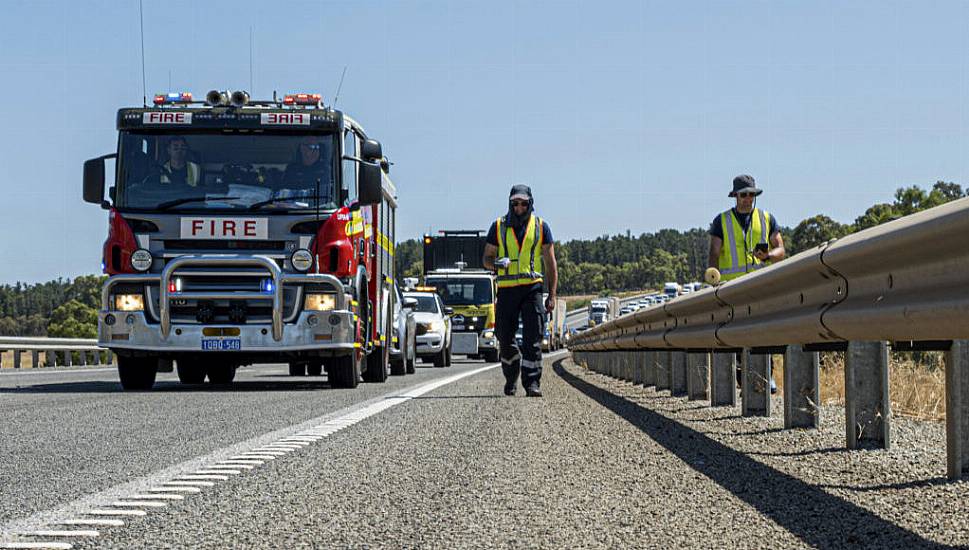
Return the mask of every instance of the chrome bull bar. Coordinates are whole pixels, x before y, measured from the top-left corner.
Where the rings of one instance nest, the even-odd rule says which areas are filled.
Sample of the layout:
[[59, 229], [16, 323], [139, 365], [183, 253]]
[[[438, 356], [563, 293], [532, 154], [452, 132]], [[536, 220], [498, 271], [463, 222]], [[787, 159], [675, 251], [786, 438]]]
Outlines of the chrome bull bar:
[[[122, 274], [109, 277], [102, 290], [102, 309], [106, 311], [111, 309], [110, 298], [114, 286], [121, 283], [159, 283], [159, 306], [160, 328], [162, 337], [167, 339], [171, 330], [171, 318], [170, 299], [189, 299], [268, 300], [272, 300], [272, 333], [274, 341], [281, 341], [283, 336], [284, 284], [324, 284], [332, 287], [335, 295], [335, 306], [337, 310], [346, 310], [346, 301], [342, 283], [335, 276], [328, 274], [295, 274], [283, 273], [274, 260], [264, 256], [247, 256], [224, 254], [208, 254], [204, 255], [185, 255], [170, 260], [160, 275], [146, 274]], [[178, 268], [200, 265], [222, 267], [260, 267], [266, 269], [273, 283], [272, 293], [235, 291], [219, 292], [169, 292], [169, 284]]]

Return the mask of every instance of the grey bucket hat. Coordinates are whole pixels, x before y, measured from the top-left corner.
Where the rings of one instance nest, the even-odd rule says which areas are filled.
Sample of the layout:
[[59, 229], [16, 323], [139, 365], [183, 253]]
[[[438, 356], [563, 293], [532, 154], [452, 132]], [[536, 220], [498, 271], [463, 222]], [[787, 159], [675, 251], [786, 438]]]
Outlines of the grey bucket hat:
[[755, 194], [755, 196], [760, 195], [764, 190], [756, 187], [754, 178], [749, 175], [743, 174], [733, 178], [733, 190], [728, 195], [728, 197], [734, 197], [739, 193], [743, 192], [747, 193], [751, 192]]

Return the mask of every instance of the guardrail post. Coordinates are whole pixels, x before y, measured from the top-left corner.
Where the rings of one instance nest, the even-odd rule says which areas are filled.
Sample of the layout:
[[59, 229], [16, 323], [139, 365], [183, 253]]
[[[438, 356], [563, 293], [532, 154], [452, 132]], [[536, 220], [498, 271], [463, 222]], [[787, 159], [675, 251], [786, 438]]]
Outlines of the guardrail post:
[[655, 352], [655, 386], [657, 391], [669, 390], [670, 386], [671, 358], [670, 360], [671, 352], [659, 351], [661, 352]]
[[769, 386], [771, 358], [769, 354], [757, 354], [751, 353], [750, 349], [744, 349], [742, 357], [741, 390], [741, 410], [742, 416], [770, 416], [771, 403]]
[[819, 352], [803, 352], [801, 345], [791, 345], [786, 348], [784, 356], [784, 366], [783, 373], [784, 385], [783, 390], [784, 424], [785, 429], [798, 428], [818, 428], [820, 411], [819, 372]]
[[952, 480], [959, 479], [969, 473], [969, 340], [955, 340], [946, 355], [945, 375], [946, 407], [947, 470], [947, 477]]
[[728, 353], [712, 352], [711, 397], [711, 406], [736, 406], [736, 354], [732, 351]]
[[37, 350], [32, 350], [31, 352], [32, 364], [32, 368], [40, 368], [39, 353], [41, 353]]
[[655, 360], [656, 353], [652, 351], [642, 351], [643, 363], [643, 386], [656, 386], [656, 365]]
[[63, 351], [64, 357], [64, 366], [70, 367], [73, 363], [73, 355], [72, 351], [68, 350]]
[[889, 372], [889, 353], [887, 343], [882, 341], [872, 342], [849, 342], [845, 358], [845, 391], [846, 433], [847, 447], [851, 449], [868, 448], [890, 448], [890, 423], [891, 413], [888, 382]]
[[687, 380], [686, 353], [681, 351], [670, 352], [670, 383], [671, 395], [676, 396], [682, 396], [687, 394]]
[[106, 353], [107, 360], [106, 364], [110, 365], [114, 363], [113, 353], [110, 349]]
[[80, 351], [79, 354], [79, 364], [82, 366], [87, 366], [87, 351]]
[[687, 353], [687, 388], [688, 400], [692, 401], [703, 400], [707, 400], [709, 391], [709, 361], [710, 353]]
[[618, 363], [619, 369], [618, 373], [618, 378], [623, 381], [629, 381], [629, 367], [630, 369], [629, 352], [623, 351], [618, 354], [620, 359]]
[[22, 350], [14, 350], [14, 367], [15, 369], [19, 369], [21, 368], [22, 358], [21, 353], [22, 355]]
[[48, 350], [46, 353], [46, 365], [52, 367], [56, 367], [57, 365], [56, 351], [52, 351]]

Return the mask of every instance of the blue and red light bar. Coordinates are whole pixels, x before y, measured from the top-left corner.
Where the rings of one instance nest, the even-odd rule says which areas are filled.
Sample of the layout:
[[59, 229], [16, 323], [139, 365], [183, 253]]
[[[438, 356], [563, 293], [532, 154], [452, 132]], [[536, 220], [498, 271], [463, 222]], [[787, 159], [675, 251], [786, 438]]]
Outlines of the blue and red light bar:
[[158, 94], [154, 96], [154, 104], [157, 105], [183, 103], [191, 103], [193, 99], [191, 92], [170, 92], [166, 94]]
[[295, 94], [288, 94], [284, 96], [283, 103], [285, 105], [316, 105], [320, 103], [322, 99], [321, 94], [315, 93], [312, 94], [308, 93], [299, 93]]

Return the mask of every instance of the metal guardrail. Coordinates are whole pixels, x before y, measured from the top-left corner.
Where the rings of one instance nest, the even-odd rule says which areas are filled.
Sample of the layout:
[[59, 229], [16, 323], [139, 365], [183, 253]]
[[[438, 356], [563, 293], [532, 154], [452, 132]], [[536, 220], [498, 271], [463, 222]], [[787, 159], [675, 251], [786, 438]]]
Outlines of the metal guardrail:
[[784, 386], [785, 427], [816, 427], [818, 410], [818, 351], [846, 351], [846, 438], [848, 447], [890, 447], [890, 402], [888, 394], [888, 348], [903, 351], [935, 349], [946, 351], [947, 440], [948, 474], [952, 479], [969, 473], [969, 334], [969, 249], [963, 238], [969, 231], [969, 197], [835, 240], [717, 287], [708, 288], [597, 326], [576, 336], [570, 344], [576, 358], [592, 368], [697, 399], [710, 399], [712, 405], [735, 404], [734, 361], [740, 357], [742, 376], [742, 409], [745, 416], [770, 414], [770, 353], [785, 353]]
[[[113, 355], [111, 351], [97, 346], [97, 339], [56, 338], [35, 337], [0, 337], [0, 353], [7, 351], [13, 351], [13, 368], [18, 369], [22, 367], [22, 352], [31, 352], [32, 366], [36, 368], [43, 367], [44, 363], [40, 359], [40, 353], [45, 352], [46, 366], [72, 366], [74, 353], [78, 354], [78, 365], [100, 365], [113, 363]], [[2, 363], [2, 355], [0, 355], [0, 368], [5, 367]]]

